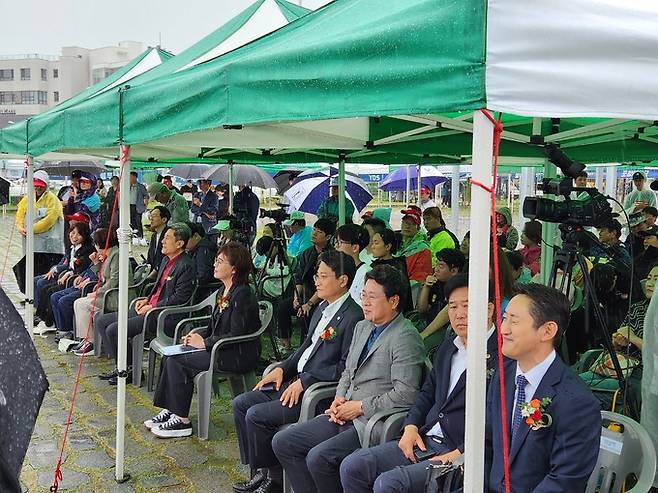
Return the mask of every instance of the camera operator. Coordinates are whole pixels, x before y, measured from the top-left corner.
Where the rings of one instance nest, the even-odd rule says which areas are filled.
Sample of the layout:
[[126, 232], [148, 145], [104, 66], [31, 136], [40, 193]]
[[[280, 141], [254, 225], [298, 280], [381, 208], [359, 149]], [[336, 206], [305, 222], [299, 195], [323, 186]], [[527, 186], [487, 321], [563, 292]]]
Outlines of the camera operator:
[[234, 197], [233, 211], [236, 217], [245, 227], [244, 232], [248, 239], [248, 247], [252, 244], [256, 234], [257, 222], [260, 209], [260, 203], [258, 198], [253, 192], [249, 186], [245, 184], [240, 186], [239, 190]]
[[618, 220], [613, 220], [602, 226], [598, 230], [598, 234], [601, 245], [595, 244], [591, 250], [591, 255], [595, 257], [604, 257], [624, 268], [630, 269], [632, 260], [626, 246], [619, 240], [622, 232], [622, 227]]
[[237, 218], [229, 215], [217, 222], [217, 224], [210, 230], [209, 235], [218, 231], [217, 244], [218, 248], [219, 248], [228, 243], [234, 241], [238, 242], [249, 248], [249, 240], [246, 235]]

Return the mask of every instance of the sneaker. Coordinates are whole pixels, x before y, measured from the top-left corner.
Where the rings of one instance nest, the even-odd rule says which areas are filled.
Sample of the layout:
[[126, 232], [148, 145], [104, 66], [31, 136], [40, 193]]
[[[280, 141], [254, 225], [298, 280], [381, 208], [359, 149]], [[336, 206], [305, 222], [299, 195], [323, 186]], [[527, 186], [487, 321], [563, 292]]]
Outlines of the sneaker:
[[76, 356], [80, 356], [84, 355], [93, 351], [93, 345], [94, 344], [89, 341], [83, 341], [78, 348], [73, 351], [73, 352]]
[[[115, 376], [109, 379], [108, 380], [109, 385], [112, 386], [116, 386], [118, 383], [118, 375], [115, 375]], [[132, 375], [132, 370], [128, 370], [128, 373], [126, 379], [126, 384], [132, 384], [133, 380]]]
[[55, 326], [47, 326], [45, 322], [41, 321], [35, 328], [34, 326], [33, 333], [35, 335], [44, 335], [51, 332], [56, 332], [57, 330]]
[[140, 238], [139, 240], [139, 244], [142, 246], [147, 246], [149, 245], [148, 240], [145, 239], [147, 238]]
[[34, 314], [33, 322], [33, 326], [35, 327], [39, 325], [42, 322], [39, 316], [35, 315]]
[[155, 426], [159, 426], [164, 423], [168, 421], [172, 414], [169, 410], [163, 409], [154, 417], [145, 421], [144, 422], [144, 426], [149, 429], [151, 429]]
[[255, 491], [267, 478], [266, 474], [265, 474], [261, 468], [248, 481], [237, 483], [233, 485], [233, 490], [237, 493], [247, 493]]
[[255, 493], [282, 493], [282, 489], [281, 485], [275, 482], [270, 478], [266, 478], [254, 492]]
[[118, 369], [117, 371], [116, 369], [109, 372], [98, 375], [98, 378], [102, 380], [109, 380], [113, 378], [116, 378], [118, 374]]
[[59, 342], [59, 340], [64, 339], [74, 339], [74, 335], [72, 331], [67, 331], [57, 330], [55, 337], [55, 342]]
[[172, 414], [168, 421], [157, 427], [150, 428], [152, 433], [161, 438], [170, 438], [191, 436], [193, 431], [191, 422], [185, 423], [176, 415]]

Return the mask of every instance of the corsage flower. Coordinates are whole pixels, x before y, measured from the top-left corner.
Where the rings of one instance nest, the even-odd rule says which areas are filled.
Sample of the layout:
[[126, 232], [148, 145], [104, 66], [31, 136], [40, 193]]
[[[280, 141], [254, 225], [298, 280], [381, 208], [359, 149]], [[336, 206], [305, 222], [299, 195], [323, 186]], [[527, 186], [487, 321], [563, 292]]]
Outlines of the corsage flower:
[[546, 397], [541, 399], [534, 399], [529, 402], [524, 402], [520, 404], [521, 414], [524, 419], [526, 424], [530, 426], [534, 431], [551, 426], [552, 422], [552, 417], [544, 411], [551, 404], [551, 398]]
[[331, 326], [326, 328], [325, 328], [320, 335], [320, 339], [324, 341], [333, 340], [336, 336], [336, 330]]

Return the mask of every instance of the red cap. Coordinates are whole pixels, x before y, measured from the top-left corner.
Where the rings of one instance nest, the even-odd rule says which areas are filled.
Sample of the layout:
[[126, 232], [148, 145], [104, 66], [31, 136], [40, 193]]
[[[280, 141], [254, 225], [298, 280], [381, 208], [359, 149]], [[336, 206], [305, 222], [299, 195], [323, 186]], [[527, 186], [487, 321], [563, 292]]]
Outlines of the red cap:
[[426, 186], [422, 186], [420, 191], [423, 193], [431, 194], [431, 190], [430, 188]]
[[47, 188], [47, 183], [42, 180], [38, 179], [34, 179], [33, 182], [34, 186], [36, 187], [40, 187]]
[[82, 212], [76, 212], [76, 213], [69, 215], [65, 215], [65, 220], [70, 221], [82, 222], [89, 223], [90, 219], [88, 215]]
[[373, 217], [373, 211], [366, 211], [368, 212], [363, 213], [361, 217], [362, 219], [369, 218]]
[[87, 176], [83, 175], [79, 177], [80, 181], [85, 181], [90, 183], [93, 181]]
[[421, 223], [421, 212], [413, 208], [409, 208], [401, 211], [403, 215], [402, 221], [408, 218], [412, 220], [416, 225], [420, 225]]

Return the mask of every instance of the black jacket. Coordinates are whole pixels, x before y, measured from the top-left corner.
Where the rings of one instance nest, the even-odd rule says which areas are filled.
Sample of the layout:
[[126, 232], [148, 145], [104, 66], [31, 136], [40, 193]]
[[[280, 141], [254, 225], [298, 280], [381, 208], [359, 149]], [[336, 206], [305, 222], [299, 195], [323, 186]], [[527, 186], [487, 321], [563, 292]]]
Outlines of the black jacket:
[[153, 241], [155, 234], [154, 232], [149, 243], [149, 247], [147, 255], [147, 261], [151, 267], [151, 270], [157, 269], [161, 264], [163, 259], [162, 248], [162, 241], [165, 233], [169, 227], [165, 226], [158, 239], [157, 243]]
[[399, 271], [402, 277], [403, 286], [405, 293], [405, 300], [403, 306], [403, 313], [407, 313], [413, 310], [414, 306], [410, 282], [408, 275], [405, 257], [394, 257], [388, 260], [378, 259], [373, 261], [371, 265], [371, 269], [378, 265], [390, 265]]
[[[432, 371], [426, 378], [413, 406], [405, 419], [404, 426], [412, 424], [418, 427], [420, 434], [425, 434], [439, 421], [447, 445], [452, 450], [457, 449], [464, 452], [466, 372], [461, 375], [452, 392], [448, 395], [450, 380], [452, 356], [458, 351], [454, 343], [455, 336], [445, 339], [435, 354]], [[497, 367], [497, 338], [495, 332], [487, 340], [487, 383]]]
[[[195, 285], [195, 272], [192, 260], [186, 252], [182, 252], [168, 275], [158, 299], [156, 306], [159, 308], [169, 306], [179, 305], [188, 302], [192, 295]], [[155, 292], [162, 276], [164, 270], [170, 258], [166, 257], [162, 259], [155, 283], [152, 288], [149, 297]]]
[[295, 285], [303, 285], [303, 294], [301, 302], [304, 303], [308, 301], [316, 291], [314, 279], [313, 278], [315, 274], [317, 262], [319, 255], [314, 245], [313, 245], [301, 253], [298, 258], [298, 263], [293, 274]]
[[204, 236], [199, 242], [193, 250], [189, 252], [189, 254], [193, 260], [195, 271], [195, 276], [199, 287], [201, 287], [207, 283], [215, 282], [214, 273], [214, 262], [217, 251], [217, 245]]
[[331, 382], [338, 381], [345, 367], [345, 363], [352, 339], [356, 323], [363, 319], [363, 312], [361, 308], [349, 295], [342, 305], [334, 315], [327, 326], [335, 329], [336, 334], [334, 338], [327, 340], [318, 339], [305, 366], [302, 373], [298, 375], [297, 366], [303, 353], [311, 344], [312, 338], [323, 311], [326, 306], [326, 302], [321, 303], [312, 315], [307, 336], [303, 343], [294, 354], [280, 364], [284, 372], [284, 381], [288, 381], [297, 376], [301, 379], [303, 388], [307, 389], [312, 384], [321, 381], [327, 381]]

